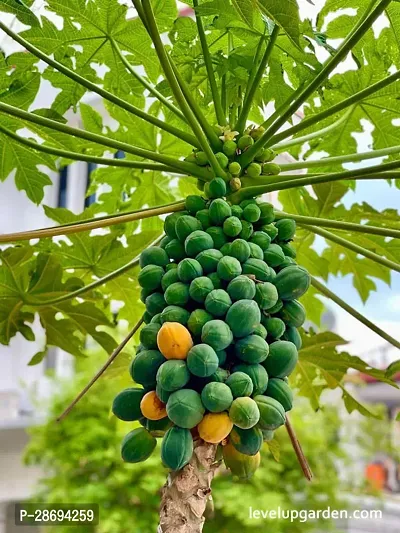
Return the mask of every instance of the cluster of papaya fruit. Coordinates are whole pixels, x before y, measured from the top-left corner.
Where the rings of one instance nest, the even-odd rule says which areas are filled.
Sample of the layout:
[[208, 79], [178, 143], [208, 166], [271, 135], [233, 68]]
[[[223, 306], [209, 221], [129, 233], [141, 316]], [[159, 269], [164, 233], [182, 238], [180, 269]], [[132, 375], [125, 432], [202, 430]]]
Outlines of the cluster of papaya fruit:
[[287, 378], [296, 366], [301, 339], [297, 329], [305, 322], [305, 309], [297, 299], [307, 291], [311, 280], [308, 272], [296, 264], [296, 253], [290, 243], [295, 233], [295, 223], [289, 219], [276, 220], [273, 205], [248, 199], [239, 205], [230, 205], [223, 197], [209, 200], [193, 195], [186, 199], [186, 210], [168, 215], [164, 222], [165, 235], [159, 246], [149, 247], [141, 253], [138, 280], [142, 289], [141, 298], [147, 308], [143, 316], [146, 324], [140, 331], [140, 344], [129, 369], [133, 380], [139, 386], [125, 389], [114, 400], [113, 413], [125, 422], [139, 420], [141, 425], [127, 435], [122, 444], [122, 456], [125, 461], [136, 462], [147, 459], [156, 447], [156, 437], [162, 437], [161, 454], [163, 463], [172, 470], [179, 470], [189, 462], [193, 452], [193, 439], [200, 438], [209, 443], [220, 444], [226, 466], [239, 477], [249, 478], [259, 466], [261, 443], [272, 439], [275, 430], [285, 423], [285, 412], [292, 408], [292, 394]]
[[[243, 169], [239, 161], [240, 155], [246, 151], [261, 137], [265, 130], [262, 126], [248, 128], [243, 135], [239, 136], [238, 132], [216, 126], [216, 132], [221, 140], [221, 151], [216, 153], [215, 156], [220, 166], [227, 175], [225, 180], [217, 177], [209, 182], [198, 181], [198, 187], [205, 195], [209, 199], [221, 197], [239, 190], [242, 186], [241, 177], [246, 177], [255, 179], [261, 176], [271, 176], [278, 175], [281, 170], [280, 166], [276, 163], [272, 162], [276, 156], [275, 152], [269, 148], [263, 148], [255, 156], [253, 161]], [[185, 158], [185, 161], [194, 163], [200, 166], [209, 166], [210, 164], [206, 153], [200, 150], [194, 150], [190, 155]]]

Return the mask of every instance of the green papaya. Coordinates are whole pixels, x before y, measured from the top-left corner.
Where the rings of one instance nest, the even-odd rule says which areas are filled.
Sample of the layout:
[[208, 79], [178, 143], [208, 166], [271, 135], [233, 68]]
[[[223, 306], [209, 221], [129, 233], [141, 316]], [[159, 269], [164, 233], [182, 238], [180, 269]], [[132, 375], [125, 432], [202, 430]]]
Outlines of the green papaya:
[[115, 416], [121, 420], [126, 421], [133, 421], [137, 420], [142, 416], [140, 408], [140, 403], [145, 393], [143, 389], [132, 387], [133, 388], [128, 388], [119, 393], [114, 399], [112, 406], [112, 411]]
[[161, 447], [161, 458], [164, 465], [175, 471], [180, 470], [189, 463], [193, 453], [193, 439], [189, 429], [173, 426], [166, 433], [163, 439]]
[[150, 457], [156, 447], [157, 441], [145, 428], [139, 427], [127, 434], [122, 441], [121, 452], [122, 459], [126, 462], [132, 463], [136, 463], [144, 461]]

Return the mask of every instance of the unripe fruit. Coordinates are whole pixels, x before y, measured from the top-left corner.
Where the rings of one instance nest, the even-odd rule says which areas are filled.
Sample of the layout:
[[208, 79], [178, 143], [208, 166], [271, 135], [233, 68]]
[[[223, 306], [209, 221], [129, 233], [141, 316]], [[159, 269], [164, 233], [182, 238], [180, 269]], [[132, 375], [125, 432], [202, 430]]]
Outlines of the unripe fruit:
[[195, 154], [196, 159], [196, 163], [200, 166], [204, 166], [208, 164], [208, 159], [206, 153], [202, 151], [200, 151]]
[[268, 148], [262, 150], [255, 156], [255, 160], [262, 163], [266, 163], [273, 160], [275, 157], [275, 153], [272, 149]]
[[197, 188], [201, 191], [203, 192], [205, 187], [205, 182], [199, 179], [197, 181]]
[[248, 148], [254, 144], [254, 142], [253, 138], [249, 135], [244, 135], [238, 139], [238, 148], [242, 151], [246, 150]]
[[227, 168], [229, 161], [228, 157], [222, 152], [219, 152], [215, 154], [215, 156], [218, 162], [223, 169]]
[[246, 172], [249, 177], [252, 178], [258, 178], [261, 174], [262, 170], [261, 165], [260, 165], [257, 163], [251, 163], [247, 168]]
[[226, 195], [227, 190], [225, 181], [221, 178], [214, 178], [212, 181], [207, 184], [209, 186], [207, 187], [208, 197], [212, 199], [219, 198], [220, 198]]
[[195, 163], [197, 162], [196, 158], [196, 155], [193, 151], [192, 153], [188, 155], [185, 159], [186, 162]]
[[236, 142], [232, 140], [228, 141], [225, 141], [223, 145], [223, 151], [226, 156], [231, 157], [235, 155], [236, 154], [237, 146]]
[[265, 131], [265, 128], [262, 126], [257, 127], [259, 128], [255, 128], [251, 130], [250, 134], [252, 138], [256, 141], [259, 140]]
[[241, 165], [237, 162], [232, 162], [231, 164], [230, 162], [228, 169], [232, 176], [239, 176], [241, 172]]
[[278, 175], [281, 171], [281, 170], [280, 166], [274, 163], [267, 163], [263, 165], [262, 172], [265, 175]]
[[242, 184], [240, 178], [236, 177], [237, 178], [232, 178], [229, 183], [230, 188], [232, 192], [236, 192], [237, 191], [241, 188]]

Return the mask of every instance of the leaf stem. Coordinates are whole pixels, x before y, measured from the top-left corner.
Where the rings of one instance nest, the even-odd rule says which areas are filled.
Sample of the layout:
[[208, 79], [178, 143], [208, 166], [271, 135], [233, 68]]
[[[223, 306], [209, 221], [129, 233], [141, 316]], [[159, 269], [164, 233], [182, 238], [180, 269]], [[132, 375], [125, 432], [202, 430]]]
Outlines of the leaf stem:
[[339, 65], [349, 52], [362, 37], [386, 8], [390, 4], [391, 0], [381, 0], [378, 4], [368, 16], [359, 21], [338, 49], [335, 55], [330, 58], [312, 80], [292, 101], [275, 119], [271, 125], [254, 145], [241, 156], [240, 163], [244, 169], [253, 159], [260, 149], [264, 147], [271, 138], [299, 108], [308, 98], [328, 77], [333, 70]]
[[373, 331], [378, 335], [389, 343], [398, 348], [400, 348], [400, 343], [395, 339], [388, 334], [365, 317], [355, 309], [348, 304], [333, 292], [315, 278], [311, 276], [311, 283], [314, 288], [322, 294], [334, 302], [367, 327]]
[[375, 262], [395, 271], [400, 272], [400, 264], [399, 264], [384, 257], [337, 235], [331, 232], [315, 226], [302, 225], [304, 229], [321, 236], [328, 240], [329, 240], [354, 252], [370, 259]]
[[195, 147], [199, 147], [197, 140], [194, 136], [167, 123], [147, 113], [106, 90], [98, 86], [64, 65], [53, 59], [30, 43], [19, 35], [15, 33], [0, 21], [0, 28], [14, 40], [23, 46], [34, 55], [43, 61], [79, 84], [96, 93], [121, 108], [167, 132]]
[[118, 224], [129, 222], [136, 220], [141, 220], [152, 217], [183, 210], [184, 208], [184, 201], [176, 204], [145, 209], [128, 214], [116, 215], [104, 217], [87, 222], [83, 222], [71, 224], [64, 226], [51, 227], [21, 232], [6, 234], [0, 234], [0, 244], [22, 241], [32, 239], [50, 237], [61, 235], [73, 234], [94, 229], [107, 227]]
[[328, 126], [304, 136], [290, 139], [291, 140], [284, 141], [272, 146], [272, 149], [277, 152], [281, 152], [292, 146], [305, 143], [316, 138], [325, 136], [325, 135], [330, 133], [346, 121], [354, 110], [354, 106], [351, 106], [340, 118]]
[[[25, 302], [30, 306], [41, 307], [46, 307], [58, 304], [78, 297], [103, 285], [124, 274], [139, 264], [140, 255], [139, 255], [125, 265], [87, 285], [80, 288], [72, 292], [69, 292], [59, 297], [41, 302], [36, 300], [29, 301]], [[149, 246], [156, 246], [160, 241], [163, 235], [157, 239]]]
[[266, 143], [266, 146], [270, 146], [275, 145], [281, 141], [320, 122], [325, 119], [345, 109], [356, 104], [366, 98], [400, 79], [400, 70], [395, 72], [395, 73], [356, 93], [350, 97], [334, 105], [323, 111], [303, 120], [298, 124], [275, 135]]
[[293, 448], [304, 475], [308, 481], [312, 481], [313, 475], [311, 469], [303, 451], [302, 447], [298, 439], [287, 413], [286, 416], [285, 426], [287, 431]]
[[167, 80], [181, 109], [189, 123], [202, 149], [206, 154], [210, 164], [216, 176], [225, 177], [226, 174], [220, 166], [209, 144], [208, 140], [203, 131], [194, 114], [190, 108], [180, 87], [161, 39], [150, 1], [146, 0], [142, 5], [143, 9], [156, 52]]
[[275, 25], [270, 36], [270, 38], [263, 56], [254, 78], [251, 82], [249, 89], [246, 93], [243, 106], [237, 123], [234, 129], [240, 132], [244, 131], [248, 117], [253, 101], [255, 95], [266, 69], [271, 54], [279, 32], [279, 26]]
[[5, 113], [51, 129], [106, 146], [132, 154], [145, 159], [149, 159], [166, 165], [189, 174], [208, 180], [210, 179], [210, 174], [206, 169], [202, 168], [197, 165], [178, 160], [172, 157], [133, 146], [127, 143], [116, 140], [112, 138], [72, 127], [51, 119], [34, 114], [4, 103], [0, 101], [0, 111]]
[[195, 15], [199, 38], [202, 50], [211, 91], [213, 98], [214, 106], [217, 122], [221, 126], [226, 126], [226, 117], [224, 114], [221, 101], [221, 97], [219, 93], [217, 85], [209, 48], [207, 42], [202, 19], [197, 13], [196, 9], [198, 6], [198, 0], [193, 0], [193, 6], [195, 9]]
[[159, 92], [156, 88], [143, 77], [135, 71], [133, 67], [127, 59], [122, 53], [122, 52], [114, 38], [110, 37], [110, 41], [114, 49], [124, 65], [127, 69], [148, 91], [152, 95], [157, 99], [163, 104], [179, 118], [186, 123], [186, 118], [176, 106]]
[[316, 185], [321, 183], [325, 183], [343, 180], [376, 179], [391, 179], [390, 171], [400, 167], [400, 161], [391, 162], [374, 166], [338, 172], [336, 173], [321, 174], [313, 177], [307, 176], [297, 178], [294, 176], [288, 179], [284, 176], [271, 182], [254, 186], [246, 187], [245, 177], [242, 181], [244, 187], [230, 197], [235, 202], [238, 198], [242, 199], [270, 192], [310, 185]]
[[57, 422], [61, 422], [71, 411], [75, 406], [89, 390], [94, 384], [102, 375], [121, 352], [143, 324], [143, 319], [141, 318], [129, 333], [117, 347], [112, 353], [104, 365], [100, 369], [92, 379], [77, 396], [63, 412], [56, 420]]
[[400, 231], [392, 228], [379, 227], [366, 224], [360, 224], [348, 222], [308, 216], [299, 215], [283, 212], [275, 211], [275, 215], [276, 219], [290, 218], [302, 225], [316, 225], [324, 227], [328, 227], [347, 232], [357, 232], [369, 234], [380, 235], [387, 237], [391, 237], [400, 239]]
[[315, 160], [301, 161], [294, 163], [280, 165], [282, 170], [285, 171], [316, 167], [334, 164], [340, 164], [348, 162], [357, 162], [365, 160], [388, 156], [389, 155], [394, 154], [398, 155], [400, 152], [400, 145], [373, 151], [349, 154], [347, 155], [323, 158], [319, 160]]
[[[132, 160], [113, 158], [104, 158], [60, 149], [42, 144], [20, 136], [0, 125], [0, 131], [14, 140], [35, 150], [71, 160], [82, 161], [102, 165], [118, 167], [122, 167], [145, 170], [151, 170], [168, 172], [178, 174], [182, 172], [168, 166], [157, 163], [132, 161]], [[189, 173], [184, 174], [189, 176]]]

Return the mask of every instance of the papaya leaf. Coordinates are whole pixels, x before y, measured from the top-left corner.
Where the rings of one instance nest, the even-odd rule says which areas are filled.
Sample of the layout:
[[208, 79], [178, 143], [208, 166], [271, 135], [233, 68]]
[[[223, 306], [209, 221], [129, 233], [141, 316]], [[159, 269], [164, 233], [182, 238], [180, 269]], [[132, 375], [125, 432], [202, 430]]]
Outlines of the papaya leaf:
[[299, 46], [299, 39], [300, 35], [299, 26], [300, 22], [298, 5], [296, 0], [286, 0], [284, 3], [279, 0], [258, 0], [257, 2], [259, 9], [281, 27], [287, 34], [293, 43], [297, 46]]
[[280, 461], [280, 444], [278, 440], [274, 439], [270, 441], [267, 441], [267, 446], [275, 461], [279, 463]]
[[17, 16], [20, 21], [24, 24], [30, 26], [35, 27], [39, 26], [39, 20], [33, 12], [28, 6], [30, 2], [24, 2], [21, 0], [0, 0], [0, 10]]
[[41, 363], [44, 359], [47, 354], [47, 351], [40, 351], [36, 353], [27, 364], [29, 365], [27, 366], [34, 366]]
[[390, 378], [394, 378], [396, 374], [400, 372], [400, 360], [398, 360], [391, 363], [386, 370], [386, 377], [390, 379]]

